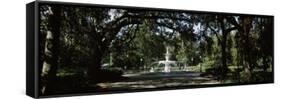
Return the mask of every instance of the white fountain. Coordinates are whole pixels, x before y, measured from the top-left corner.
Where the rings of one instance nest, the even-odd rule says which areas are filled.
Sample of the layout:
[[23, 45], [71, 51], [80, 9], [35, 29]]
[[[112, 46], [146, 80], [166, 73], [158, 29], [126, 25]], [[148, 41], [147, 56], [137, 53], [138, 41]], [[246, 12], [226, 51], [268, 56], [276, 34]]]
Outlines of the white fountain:
[[171, 54], [169, 52], [169, 47], [168, 46], [166, 47], [165, 60], [159, 61], [158, 64], [164, 64], [164, 68], [163, 72], [170, 72], [171, 70], [171, 65], [176, 65], [176, 61], [171, 61], [170, 58]]

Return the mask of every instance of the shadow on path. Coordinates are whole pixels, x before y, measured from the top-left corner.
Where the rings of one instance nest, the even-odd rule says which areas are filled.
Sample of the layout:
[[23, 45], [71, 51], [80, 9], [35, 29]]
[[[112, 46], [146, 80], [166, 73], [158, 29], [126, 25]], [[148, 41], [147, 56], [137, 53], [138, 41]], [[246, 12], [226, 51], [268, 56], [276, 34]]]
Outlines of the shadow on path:
[[171, 72], [167, 73], [163, 72], [145, 73], [125, 74], [124, 77], [127, 77], [127, 79], [121, 81], [115, 82], [99, 83], [98, 86], [99, 86], [103, 89], [134, 89], [153, 88], [169, 87], [180, 86], [185, 86], [200, 85], [215, 84], [219, 84], [220, 82], [216, 80], [212, 79], [214, 78], [202, 77], [199, 75], [202, 73], [198, 72], [182, 71], [179, 71], [175, 72]]

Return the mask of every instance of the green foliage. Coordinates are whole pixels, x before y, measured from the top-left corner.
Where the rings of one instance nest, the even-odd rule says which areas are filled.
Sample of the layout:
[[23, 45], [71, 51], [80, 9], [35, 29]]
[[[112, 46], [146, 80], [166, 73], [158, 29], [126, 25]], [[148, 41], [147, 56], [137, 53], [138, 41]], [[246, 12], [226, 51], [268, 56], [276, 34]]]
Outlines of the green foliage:
[[40, 38], [43, 42], [40, 42], [40, 66], [43, 66], [43, 62], [49, 62], [48, 60], [57, 57], [57, 60], [53, 60], [49, 63], [56, 63], [54, 72], [58, 77], [77, 76], [87, 80], [98, 80], [103, 81], [97, 76], [104, 75], [108, 77], [119, 78], [123, 72], [128, 73], [129, 71], [138, 72], [148, 71], [155, 66], [158, 61], [165, 60], [166, 47], [169, 46], [171, 55], [170, 60], [179, 62], [180, 66], [195, 67], [194, 70], [209, 73], [221, 80], [225, 80], [226, 83], [238, 82], [265, 81], [272, 80], [272, 78], [267, 78], [272, 73], [273, 57], [273, 19], [268, 17], [251, 16], [235, 15], [199, 14], [184, 12], [141, 11], [128, 10], [124, 9], [94, 8], [65, 6], [60, 6], [61, 12], [56, 12], [59, 16], [59, 20], [60, 25], [56, 32], [59, 32], [54, 41], [60, 46], [50, 52], [53, 53], [59, 53], [53, 56], [47, 57], [46, 47], [56, 45], [47, 40], [47, 33], [50, 32], [54, 35], [53, 30], [55, 23], [49, 22], [52, 18], [54, 9], [50, 6], [46, 5], [40, 7]]

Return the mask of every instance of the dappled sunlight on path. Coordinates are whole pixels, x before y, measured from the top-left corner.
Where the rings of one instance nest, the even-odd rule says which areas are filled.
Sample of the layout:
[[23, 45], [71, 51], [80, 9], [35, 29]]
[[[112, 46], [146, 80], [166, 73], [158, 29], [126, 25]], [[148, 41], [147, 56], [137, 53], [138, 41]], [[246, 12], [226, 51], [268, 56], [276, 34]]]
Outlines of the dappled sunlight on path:
[[185, 72], [178, 72], [162, 73], [164, 72], [148, 73], [130, 74], [122, 75], [129, 78], [123, 81], [115, 82], [99, 83], [98, 86], [102, 87], [100, 88], [109, 89], [107, 88], [114, 89], [135, 89], [152, 88], [171, 87], [180, 86], [199, 85], [216, 84], [220, 84], [220, 82], [216, 80], [212, 79], [214, 78], [200, 77], [200, 74], [202, 73], [196, 72], [189, 72], [183, 71]]

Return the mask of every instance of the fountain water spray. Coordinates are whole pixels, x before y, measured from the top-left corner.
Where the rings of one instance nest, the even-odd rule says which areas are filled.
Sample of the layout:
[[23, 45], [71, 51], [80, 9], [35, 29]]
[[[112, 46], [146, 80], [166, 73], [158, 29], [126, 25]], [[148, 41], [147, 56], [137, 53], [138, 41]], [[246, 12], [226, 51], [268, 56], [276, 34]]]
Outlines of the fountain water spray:
[[169, 47], [168, 46], [166, 47], [165, 60], [157, 62], [159, 63], [157, 64], [164, 64], [165, 66], [163, 72], [170, 72], [171, 70], [171, 65], [175, 64], [176, 66], [176, 61], [171, 61], [170, 59], [171, 55], [169, 51]]

